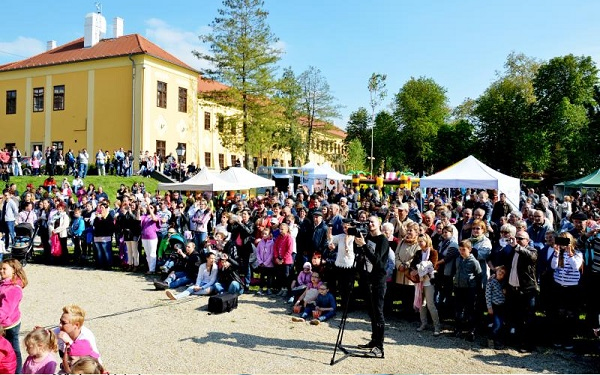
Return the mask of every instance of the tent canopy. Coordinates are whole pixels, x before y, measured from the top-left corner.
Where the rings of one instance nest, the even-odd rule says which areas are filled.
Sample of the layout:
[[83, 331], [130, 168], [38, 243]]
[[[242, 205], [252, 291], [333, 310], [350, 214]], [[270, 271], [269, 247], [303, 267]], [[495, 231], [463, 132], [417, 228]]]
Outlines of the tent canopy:
[[218, 173], [209, 171], [206, 167], [202, 167], [198, 173], [188, 180], [181, 183], [176, 182], [174, 183], [158, 183], [158, 190], [171, 190], [194, 191], [226, 191], [235, 190], [239, 189], [235, 185], [221, 179]]
[[327, 173], [327, 177], [328, 179], [337, 180], [348, 180], [352, 179], [352, 177], [347, 175], [342, 174], [338, 172], [331, 166], [329, 162], [328, 162], [321, 164], [321, 168], [324, 169]]
[[221, 173], [218, 177], [236, 187], [228, 190], [244, 190], [262, 187], [271, 187], [275, 186], [275, 182], [273, 180], [264, 178], [253, 173], [242, 167], [230, 167], [229, 169]]
[[431, 187], [444, 188], [466, 188], [495, 189], [500, 193], [504, 193], [507, 198], [507, 202], [517, 210], [519, 206], [520, 186], [520, 180], [503, 174], [490, 168], [471, 155], [460, 161], [435, 174], [420, 179], [420, 186], [423, 188]]
[[600, 169], [588, 175], [578, 179], [570, 181], [564, 182], [560, 185], [564, 185], [565, 188], [571, 188], [594, 187], [600, 187]]

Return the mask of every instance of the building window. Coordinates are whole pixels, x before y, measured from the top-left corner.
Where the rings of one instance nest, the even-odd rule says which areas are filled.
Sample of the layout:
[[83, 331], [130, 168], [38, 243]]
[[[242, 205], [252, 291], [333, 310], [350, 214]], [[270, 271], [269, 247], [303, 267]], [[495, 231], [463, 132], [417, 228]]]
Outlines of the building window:
[[166, 141], [162, 140], [156, 140], [156, 154], [159, 155], [166, 156]]
[[64, 110], [65, 106], [65, 86], [63, 85], [54, 86], [53, 110], [55, 111]]
[[219, 154], [218, 159], [219, 157], [219, 166], [221, 170], [225, 168], [224, 161], [225, 159], [224, 154]]
[[6, 92], [6, 114], [16, 114], [16, 106], [17, 94], [16, 90], [10, 90]]
[[207, 130], [211, 130], [211, 116], [210, 112], [204, 112], [204, 129]]
[[231, 126], [230, 130], [232, 135], [237, 135], [237, 124], [234, 120], [231, 124]]
[[187, 89], [180, 87], [179, 88], [179, 103], [178, 107], [180, 113], [181, 112], [187, 113]]
[[217, 121], [218, 121], [217, 125], [218, 129], [219, 132], [223, 132], [224, 128], [224, 126], [225, 120], [223, 115], [222, 114], [218, 114], [217, 117]]
[[262, 163], [263, 166], [268, 166], [267, 162], [267, 158], [263, 158]]
[[53, 141], [52, 144], [52, 146], [55, 146], [57, 150], [64, 150], [64, 141]]
[[159, 81], [157, 81], [157, 106], [161, 108], [167, 108], [167, 83]]
[[212, 163], [211, 157], [211, 153], [209, 152], [205, 152], [204, 157], [204, 162], [206, 167], [211, 167]]
[[34, 88], [33, 91], [33, 112], [43, 112], [44, 110], [44, 88]]
[[230, 166], [235, 166], [237, 159], [237, 158], [235, 155], [231, 155], [230, 159], [231, 163]]

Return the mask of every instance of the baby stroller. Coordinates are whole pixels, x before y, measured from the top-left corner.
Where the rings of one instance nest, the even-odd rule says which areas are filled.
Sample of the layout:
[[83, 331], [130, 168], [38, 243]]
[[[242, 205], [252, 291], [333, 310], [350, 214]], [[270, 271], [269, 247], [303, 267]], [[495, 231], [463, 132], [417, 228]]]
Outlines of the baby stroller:
[[177, 262], [182, 261], [182, 259], [177, 252], [178, 249], [185, 251], [186, 242], [183, 236], [179, 233], [175, 233], [170, 235], [162, 240], [158, 250], [157, 257], [157, 267], [164, 273], [168, 273], [174, 267]]
[[28, 223], [20, 223], [15, 226], [15, 239], [11, 253], [12, 258], [19, 260], [24, 267], [27, 262], [31, 260], [33, 256], [34, 239], [37, 233], [39, 226]]

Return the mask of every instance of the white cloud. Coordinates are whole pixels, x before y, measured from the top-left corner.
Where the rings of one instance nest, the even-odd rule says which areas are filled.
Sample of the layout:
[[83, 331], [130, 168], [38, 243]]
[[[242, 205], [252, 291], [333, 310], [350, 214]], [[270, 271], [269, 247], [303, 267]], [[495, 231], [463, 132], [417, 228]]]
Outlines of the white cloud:
[[4, 62], [5, 63], [17, 61], [34, 56], [45, 51], [46, 43], [36, 39], [27, 37], [19, 36], [16, 40], [7, 42], [0, 41], [0, 63]]
[[196, 69], [201, 71], [208, 67], [208, 63], [195, 57], [191, 52], [194, 50], [206, 53], [208, 49], [199, 41], [199, 36], [208, 31], [206, 27], [193, 31], [188, 31], [182, 30], [168, 24], [160, 19], [153, 18], [146, 21], [147, 27], [145, 31], [146, 37], [153, 42], [179, 59]]

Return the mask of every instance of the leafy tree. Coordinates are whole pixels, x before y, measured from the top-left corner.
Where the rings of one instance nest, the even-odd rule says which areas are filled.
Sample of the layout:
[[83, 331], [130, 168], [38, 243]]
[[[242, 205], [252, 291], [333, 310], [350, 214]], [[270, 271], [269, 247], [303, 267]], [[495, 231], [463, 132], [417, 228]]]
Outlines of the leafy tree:
[[279, 88], [274, 99], [282, 108], [282, 123], [286, 125], [279, 133], [277, 138], [284, 147], [289, 150], [291, 157], [292, 165], [296, 166], [302, 156], [303, 149], [302, 134], [300, 130], [300, 125], [298, 119], [298, 115], [301, 108], [302, 89], [291, 67], [284, 69], [283, 75], [279, 82]]
[[433, 144], [439, 129], [449, 117], [450, 112], [446, 95], [446, 89], [436, 83], [433, 79], [422, 77], [417, 79], [412, 78], [403, 86], [395, 97], [395, 105], [394, 116], [400, 128], [400, 142], [399, 147], [403, 148], [405, 156], [405, 162], [410, 169], [416, 172], [426, 171], [431, 172], [434, 153]]
[[374, 158], [380, 162], [379, 163], [381, 170], [376, 172], [388, 171], [400, 169], [405, 169], [405, 164], [403, 163], [404, 157], [402, 148], [398, 147], [400, 140], [397, 123], [394, 121], [394, 117], [387, 111], [380, 111], [375, 118], [374, 137], [374, 142], [375, 146], [374, 151]]
[[356, 171], [365, 169], [366, 152], [362, 145], [358, 139], [353, 139], [355, 140], [350, 141], [347, 148], [347, 155], [346, 166], [348, 170], [352, 170]]
[[435, 156], [433, 160], [433, 171], [438, 171], [445, 168], [454, 163], [463, 159], [472, 154], [475, 146], [474, 125], [465, 119], [461, 119], [452, 123], [442, 125], [438, 131], [435, 143]]
[[[264, 10], [264, 0], [224, 0], [222, 9], [218, 10], [218, 15], [211, 24], [212, 32], [199, 38], [209, 46], [210, 54], [194, 51], [195, 56], [211, 63], [211, 68], [203, 72], [206, 78], [218, 80], [228, 85], [230, 89], [223, 92], [207, 94], [207, 99], [216, 100], [225, 105], [238, 108], [242, 114], [226, 118], [229, 126], [224, 126], [221, 135], [222, 142], [225, 147], [244, 152], [246, 164], [250, 168], [250, 154], [262, 150], [262, 141], [270, 142], [272, 138], [268, 136], [274, 132], [273, 122], [268, 120], [273, 118], [272, 102], [265, 99], [273, 94], [276, 82], [274, 75], [276, 64], [280, 59], [281, 51], [273, 47], [278, 40], [271, 31], [267, 21], [268, 12]], [[241, 122], [241, 134], [238, 130]]]
[[535, 118], [538, 126], [543, 129], [547, 148], [549, 154], [548, 169], [551, 173], [550, 179], [557, 179], [576, 177], [575, 170], [587, 164], [587, 156], [582, 154], [581, 150], [589, 148], [589, 138], [585, 133], [589, 128], [588, 110], [597, 105], [595, 98], [595, 87], [598, 83], [598, 70], [590, 57], [568, 55], [561, 57], [556, 57], [541, 66], [533, 82], [537, 102], [535, 108]]
[[369, 115], [366, 108], [360, 107], [359, 109], [351, 113], [346, 127], [346, 131], [347, 135], [345, 141], [347, 144], [354, 139], [358, 139], [362, 145], [365, 150], [370, 148]]
[[305, 162], [309, 162], [310, 151], [313, 131], [316, 122], [324, 122], [340, 116], [338, 110], [339, 107], [334, 103], [335, 99], [331, 93], [330, 88], [325, 77], [323, 77], [320, 70], [313, 66], [311, 66], [297, 78], [302, 90], [302, 100], [301, 113], [307, 125], [308, 130], [306, 143], [305, 158]]

